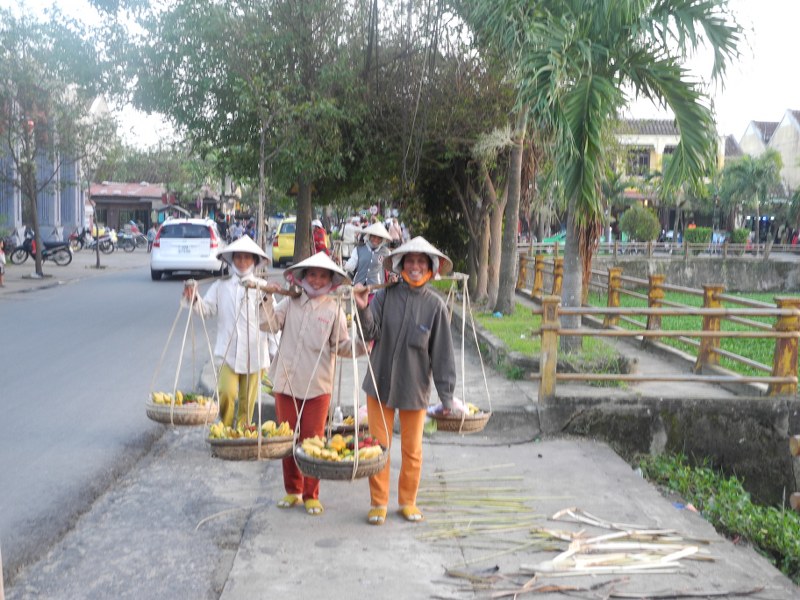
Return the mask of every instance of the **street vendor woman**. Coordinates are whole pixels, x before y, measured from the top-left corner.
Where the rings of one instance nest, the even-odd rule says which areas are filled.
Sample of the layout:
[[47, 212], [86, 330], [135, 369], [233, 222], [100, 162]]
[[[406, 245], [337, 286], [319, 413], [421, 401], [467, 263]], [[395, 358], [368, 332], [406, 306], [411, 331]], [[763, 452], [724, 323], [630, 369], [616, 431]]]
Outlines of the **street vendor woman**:
[[[422, 521], [423, 515], [415, 504], [421, 475], [423, 430], [430, 396], [431, 374], [445, 415], [450, 413], [456, 381], [455, 361], [447, 308], [441, 297], [426, 284], [437, 274], [447, 274], [453, 266], [450, 260], [422, 237], [416, 237], [393, 251], [384, 261], [385, 268], [401, 276], [401, 281], [392, 287], [379, 290], [372, 301], [368, 302], [368, 288], [360, 285], [355, 287], [355, 300], [366, 340], [375, 340], [370, 359], [377, 384], [377, 390], [370, 373], [365, 378], [361, 387], [367, 394], [368, 421], [370, 433], [385, 447], [391, 443], [395, 412], [399, 414], [402, 459], [398, 484], [398, 501], [401, 515], [408, 521]], [[385, 468], [369, 479], [371, 506], [367, 520], [372, 525], [382, 525], [386, 519], [390, 484], [390, 466], [388, 460]]]
[[261, 378], [262, 370], [269, 366], [268, 336], [259, 330], [260, 320], [264, 318], [260, 310], [262, 293], [244, 286], [246, 282], [257, 280], [254, 272], [256, 267], [270, 260], [264, 252], [250, 237], [244, 235], [217, 253], [218, 258], [228, 264], [231, 274], [214, 282], [203, 297], [198, 296], [195, 281], [186, 283], [183, 293], [184, 300], [192, 303], [194, 311], [206, 317], [217, 316], [217, 334], [214, 350], [215, 359], [221, 362], [218, 383], [221, 421], [227, 426], [233, 426], [235, 411], [237, 427], [251, 424]]
[[[314, 436], [323, 436], [333, 388], [335, 355], [348, 357], [353, 355], [345, 314], [339, 299], [330, 294], [339, 286], [351, 283], [344, 272], [324, 251], [318, 253], [286, 269], [284, 273], [285, 280], [302, 288], [301, 296], [295, 298], [286, 297], [273, 308], [270, 297], [264, 305], [268, 320], [261, 328], [274, 334], [281, 333], [279, 348], [270, 369], [277, 417], [280, 422], [287, 421], [294, 430], [300, 416], [299, 442]], [[286, 496], [277, 503], [279, 508], [289, 508], [301, 502], [309, 515], [320, 515], [324, 510], [319, 498], [320, 479], [304, 476], [297, 465], [293, 456], [282, 460], [284, 484]], [[264, 289], [270, 294], [278, 290], [276, 283], [271, 283]], [[364, 354], [364, 344], [356, 344], [356, 354]]]
[[354, 284], [374, 285], [384, 283], [386, 274], [384, 260], [390, 254], [387, 244], [392, 238], [382, 223], [373, 223], [362, 232], [365, 239], [364, 244], [356, 246], [345, 266], [345, 271], [351, 275]]

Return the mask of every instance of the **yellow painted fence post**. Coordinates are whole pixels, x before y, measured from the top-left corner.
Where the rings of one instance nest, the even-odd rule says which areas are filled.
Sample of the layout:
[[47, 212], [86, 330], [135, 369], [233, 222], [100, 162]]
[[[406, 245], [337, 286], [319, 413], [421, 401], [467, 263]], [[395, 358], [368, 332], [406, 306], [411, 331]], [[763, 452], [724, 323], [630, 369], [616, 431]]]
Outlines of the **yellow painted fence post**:
[[516, 289], [520, 290], [524, 289], [526, 283], [527, 273], [527, 265], [528, 257], [524, 254], [519, 256], [519, 269], [517, 282]]
[[554, 257], [554, 267], [552, 291], [552, 295], [557, 296], [561, 296], [563, 277], [563, 265], [564, 261], [563, 257]]
[[541, 299], [543, 296], [543, 275], [546, 256], [541, 254], [537, 254], [534, 259], [534, 279], [531, 294], [531, 299]]
[[[620, 297], [619, 290], [621, 286], [622, 267], [608, 267], [607, 307], [612, 308], [618, 308], [620, 305]], [[604, 318], [604, 328], [609, 328], [617, 326], [619, 319], [619, 315], [610, 315], [606, 314]]]
[[[720, 348], [721, 339], [717, 337], [704, 337], [700, 339], [700, 345], [696, 362], [693, 370], [696, 373], [702, 372], [703, 367], [711, 365], [719, 365], [719, 355], [714, 351]], [[703, 308], [722, 308], [722, 303], [718, 299], [718, 295], [724, 293], [724, 286], [720, 285], [703, 285]], [[704, 316], [702, 330], [705, 331], [713, 331], [717, 332], [721, 330], [721, 317], [715, 316]]]
[[[653, 308], [661, 308], [665, 293], [663, 287], [665, 276], [664, 274], [654, 274], [649, 276], [648, 303], [648, 307]], [[657, 330], [661, 329], [661, 315], [648, 315], [646, 329], [649, 330]], [[659, 338], [644, 338], [644, 342], [653, 342]]]
[[545, 296], [542, 301], [541, 344], [540, 367], [539, 400], [552, 400], [555, 396], [559, 338], [558, 330], [560, 326], [559, 312], [560, 302], [560, 296]]
[[[780, 338], [775, 340], [776, 344], [774, 354], [772, 375], [777, 377], [798, 376], [798, 338]], [[792, 315], [779, 317], [774, 327], [775, 331], [788, 332], [800, 332], [800, 316]], [[775, 383], [768, 386], [768, 396], [797, 395], [797, 383]], [[777, 308], [782, 308], [800, 310], [800, 298], [794, 297], [775, 297]]]

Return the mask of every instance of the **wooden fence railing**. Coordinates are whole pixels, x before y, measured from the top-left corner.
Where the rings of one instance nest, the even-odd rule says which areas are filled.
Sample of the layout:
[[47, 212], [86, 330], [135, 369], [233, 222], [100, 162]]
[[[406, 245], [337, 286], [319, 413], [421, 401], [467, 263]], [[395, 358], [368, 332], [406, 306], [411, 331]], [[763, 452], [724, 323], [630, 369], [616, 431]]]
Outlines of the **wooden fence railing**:
[[[798, 341], [800, 334], [800, 297], [775, 297], [775, 305], [725, 294], [722, 285], [707, 285], [701, 290], [666, 284], [664, 275], [654, 274], [647, 280], [623, 276], [621, 267], [611, 267], [606, 274], [598, 270], [592, 270], [591, 287], [606, 291], [607, 307], [560, 307], [560, 296], [563, 273], [563, 258], [538, 255], [534, 258], [534, 273], [529, 295], [542, 305], [534, 314], [542, 314], [542, 354], [540, 364], [540, 397], [553, 397], [558, 380], [681, 381], [695, 381], [711, 383], [767, 383], [767, 395], [793, 395], [797, 393]], [[697, 350], [693, 373], [679, 376], [598, 374], [562, 374], [555, 371], [560, 336], [635, 337], [646, 343], [663, 338], [675, 338]], [[767, 365], [724, 349], [720, 343], [723, 338], [757, 339], [762, 338], [774, 339], [773, 365]], [[603, 329], [566, 329], [559, 326], [562, 315], [603, 316]], [[661, 327], [661, 319], [666, 316], [702, 316], [702, 328], [698, 330], [666, 330]], [[762, 376], [706, 374], [719, 366], [721, 356], [767, 374]], [[702, 309], [665, 300], [666, 291], [695, 295], [703, 299]], [[526, 290], [529, 259], [521, 257], [517, 289]], [[647, 302], [647, 307], [620, 307], [620, 298], [625, 295]], [[724, 331], [721, 326], [723, 319], [747, 327], [748, 331]], [[774, 317], [774, 325], [752, 319], [755, 317]], [[546, 294], [544, 282], [546, 273], [551, 279], [550, 291]], [[635, 328], [619, 328], [620, 320]], [[647, 295], [635, 290], [647, 287]]]

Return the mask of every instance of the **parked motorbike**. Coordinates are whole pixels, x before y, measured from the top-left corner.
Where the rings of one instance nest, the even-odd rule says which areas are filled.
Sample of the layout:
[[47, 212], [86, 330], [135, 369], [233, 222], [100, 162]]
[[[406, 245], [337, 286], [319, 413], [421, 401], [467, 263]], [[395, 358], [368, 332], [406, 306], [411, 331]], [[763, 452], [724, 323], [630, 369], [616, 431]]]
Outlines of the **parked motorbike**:
[[93, 239], [88, 242], [85, 247], [90, 250], [94, 250], [99, 245], [100, 252], [107, 254], [113, 253], [117, 246], [109, 234], [101, 235], [99, 239]]
[[[63, 241], [43, 241], [42, 257], [42, 261], [51, 260], [60, 266], [65, 266], [71, 264], [73, 257], [73, 253], [68, 243]], [[25, 238], [22, 245], [15, 247], [9, 256], [12, 263], [17, 265], [22, 264], [30, 257], [35, 258], [36, 246], [33, 231], [26, 231]]]
[[73, 252], [77, 252], [87, 246], [90, 237], [88, 230], [85, 228], [79, 232], [76, 230], [70, 235], [69, 240], [69, 245]]
[[138, 248], [147, 248], [147, 240], [145, 236], [140, 233], [132, 234], [123, 234], [118, 235], [119, 239], [118, 246], [126, 252], [131, 252]]

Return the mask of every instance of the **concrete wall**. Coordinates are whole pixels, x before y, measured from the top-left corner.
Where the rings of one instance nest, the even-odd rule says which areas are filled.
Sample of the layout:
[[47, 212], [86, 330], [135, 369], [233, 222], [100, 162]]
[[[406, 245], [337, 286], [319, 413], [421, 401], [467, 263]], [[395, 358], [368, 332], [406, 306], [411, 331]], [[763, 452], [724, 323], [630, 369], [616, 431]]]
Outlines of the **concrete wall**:
[[757, 501], [777, 505], [797, 489], [788, 443], [789, 436], [800, 432], [800, 402], [797, 398], [675, 399], [644, 398], [626, 399], [604, 398], [573, 398], [561, 396], [551, 402], [539, 402], [539, 420], [543, 433], [554, 435], [579, 435], [603, 440], [629, 462], [633, 462], [638, 454], [681, 453], [698, 462], [709, 460], [711, 466], [731, 475], [735, 474]]
[[772, 259], [766, 260], [754, 257], [731, 257], [727, 258], [691, 257], [686, 261], [679, 257], [669, 259], [623, 258], [614, 259], [610, 257], [599, 256], [594, 259], [593, 265], [594, 269], [606, 269], [612, 266], [619, 266], [623, 268], [623, 275], [646, 279], [652, 274], [664, 273], [668, 284], [701, 289], [703, 285], [722, 284], [729, 292], [773, 292], [777, 295], [791, 293], [800, 293], [800, 261], [781, 261]]

